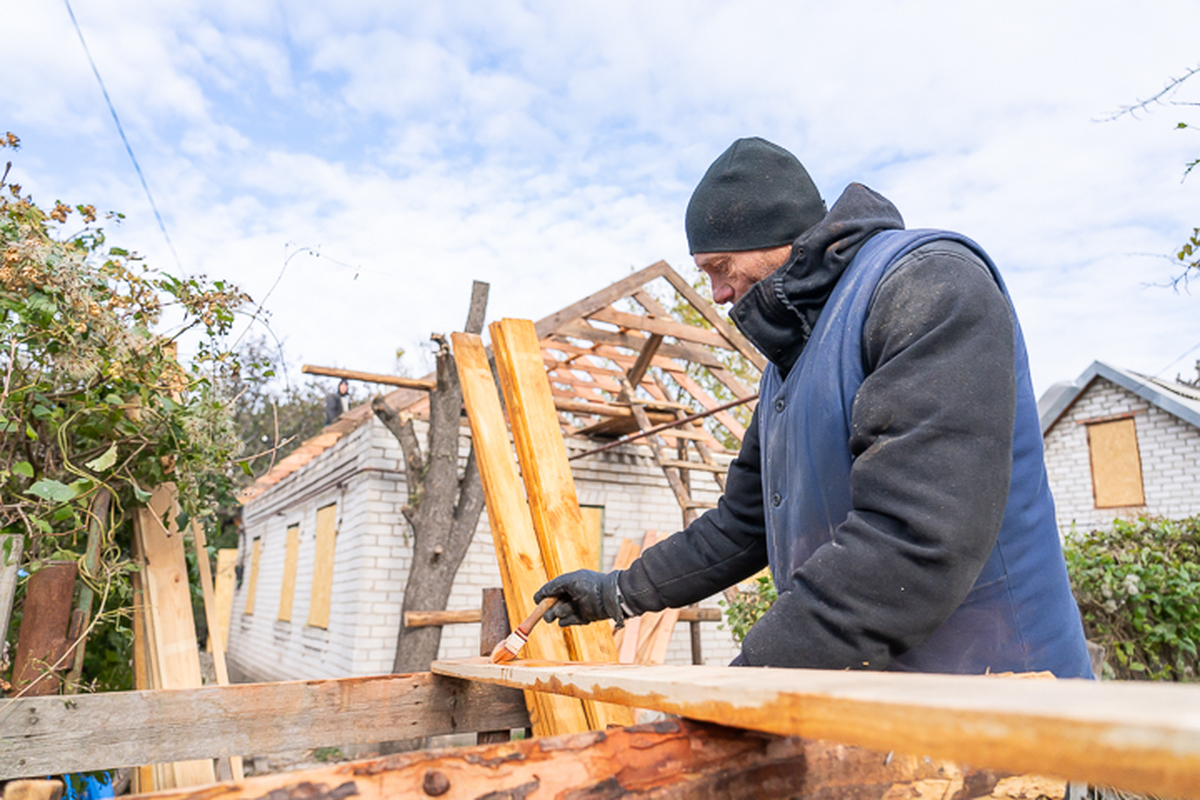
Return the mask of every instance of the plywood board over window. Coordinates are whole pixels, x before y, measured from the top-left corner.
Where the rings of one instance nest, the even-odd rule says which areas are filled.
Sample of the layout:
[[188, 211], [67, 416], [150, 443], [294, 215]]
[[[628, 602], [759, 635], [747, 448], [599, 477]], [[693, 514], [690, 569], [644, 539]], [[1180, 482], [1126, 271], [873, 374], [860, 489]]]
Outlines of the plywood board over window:
[[1095, 503], [1096, 508], [1106, 508], [1140, 506], [1145, 504], [1142, 474], [1135, 422], [1132, 417], [1087, 425], [1088, 438]]
[[249, 615], [253, 614], [254, 610], [258, 575], [261, 555], [261, 539], [257, 537], [253, 539], [251, 561], [250, 575], [247, 587], [247, 596], [244, 614]]
[[286, 534], [286, 548], [283, 577], [278, 617], [279, 621], [291, 621], [299, 550], [299, 525], [293, 525], [288, 527]]
[[314, 564], [310, 608], [307, 625], [327, 629], [329, 622], [336, 535], [337, 507], [336, 503], [321, 508], [317, 511]]

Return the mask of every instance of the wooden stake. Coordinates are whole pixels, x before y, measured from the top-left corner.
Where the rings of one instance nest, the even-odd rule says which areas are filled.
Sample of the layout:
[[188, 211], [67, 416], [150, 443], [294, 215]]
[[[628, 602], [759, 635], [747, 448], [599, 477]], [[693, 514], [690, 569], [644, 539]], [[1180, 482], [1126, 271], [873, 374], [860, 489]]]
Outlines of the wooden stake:
[[[548, 577], [510, 446], [507, 429], [489, 364], [480, 336], [456, 332], [452, 337], [456, 362], [487, 505], [489, 523], [499, 563], [510, 624], [518, 625], [534, 608], [532, 596]], [[579, 732], [589, 727], [582, 703], [542, 693], [527, 693], [527, 699], [535, 734]], [[533, 632], [525, 651], [530, 658], [565, 660], [571, 657], [560, 631], [550, 626], [541, 626]]]
[[[192, 529], [203, 599], [217, 682], [221, 687], [230, 685], [215, 596], [203, 525], [198, 520], [192, 520]], [[233, 780], [240, 780], [244, 777], [243, 766], [243, 759], [241, 755], [229, 755], [230, 774]]]

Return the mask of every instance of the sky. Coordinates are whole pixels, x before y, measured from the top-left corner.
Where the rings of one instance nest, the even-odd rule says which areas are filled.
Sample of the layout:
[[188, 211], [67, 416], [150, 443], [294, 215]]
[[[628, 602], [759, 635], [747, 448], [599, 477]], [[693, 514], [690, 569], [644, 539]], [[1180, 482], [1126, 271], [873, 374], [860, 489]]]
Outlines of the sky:
[[[763, 136], [796, 152], [831, 205], [851, 181], [863, 182], [895, 202], [909, 226], [956, 229], [982, 244], [1002, 270], [1025, 333], [1036, 392], [1078, 376], [1095, 359], [1151, 375], [1191, 377], [1200, 351], [1200, 295], [1169, 283], [1182, 270], [1172, 256], [1200, 219], [1200, 175], [1184, 180], [1185, 165], [1200, 154], [1200, 129], [1177, 129], [1178, 122], [1200, 123], [1200, 109], [1159, 104], [1106, 122], [1114, 113], [1156, 93], [1200, 62], [1194, 39], [1200, 8], [1195, 2], [824, 2], [468, 2], [184, 0], [70, 0], [73, 12], [169, 234], [169, 246], [125, 149], [67, 9], [62, 0], [0, 0], [6, 55], [0, 90], [0, 126], [23, 140], [10, 175], [41, 203], [88, 203], [127, 215], [106, 234], [168, 272], [231, 280], [264, 306], [270, 330], [247, 316], [238, 325], [281, 344], [294, 381], [301, 363], [421, 375], [431, 367], [428, 334], [461, 328], [474, 279], [491, 284], [488, 317], [540, 318], [660, 258], [694, 276], [682, 228], [685, 203], [709, 164], [738, 136]], [[1200, 75], [1169, 99], [1200, 101]]]

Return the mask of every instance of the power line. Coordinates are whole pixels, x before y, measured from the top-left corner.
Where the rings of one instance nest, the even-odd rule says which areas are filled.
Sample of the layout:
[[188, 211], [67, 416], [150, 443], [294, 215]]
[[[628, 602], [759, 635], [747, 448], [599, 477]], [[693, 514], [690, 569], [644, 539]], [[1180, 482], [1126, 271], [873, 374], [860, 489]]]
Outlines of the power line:
[[111, 115], [116, 125], [118, 132], [144, 190], [160, 229], [174, 258], [181, 275], [186, 275], [180, 259], [166, 228], [162, 217], [150, 191], [142, 170], [124, 131], [123, 127], [77, 21], [69, 0], [63, 0], [69, 15]]

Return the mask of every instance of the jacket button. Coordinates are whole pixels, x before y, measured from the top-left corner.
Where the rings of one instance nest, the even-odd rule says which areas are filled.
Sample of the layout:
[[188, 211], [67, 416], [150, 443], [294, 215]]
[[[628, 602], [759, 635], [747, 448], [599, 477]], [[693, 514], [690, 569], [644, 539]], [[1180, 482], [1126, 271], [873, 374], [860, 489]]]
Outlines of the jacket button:
[[786, 404], [785, 400], [782, 398], [778, 398], [775, 402], [774, 407], [777, 412], [783, 412], [785, 408]]
[[782, 502], [782, 496], [778, 493], [774, 493], [771, 499], [772, 505], [776, 507], [780, 506]]

